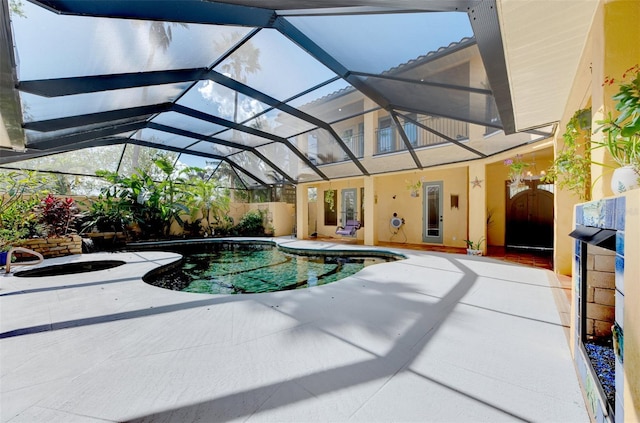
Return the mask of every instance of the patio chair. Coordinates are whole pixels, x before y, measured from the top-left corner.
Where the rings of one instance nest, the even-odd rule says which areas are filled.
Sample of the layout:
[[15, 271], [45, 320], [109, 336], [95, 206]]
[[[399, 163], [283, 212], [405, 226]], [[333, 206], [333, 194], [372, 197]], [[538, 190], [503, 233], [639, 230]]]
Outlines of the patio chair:
[[361, 224], [359, 221], [355, 220], [347, 220], [345, 226], [338, 226], [335, 233], [341, 235], [350, 236], [354, 236], [357, 230], [361, 228]]

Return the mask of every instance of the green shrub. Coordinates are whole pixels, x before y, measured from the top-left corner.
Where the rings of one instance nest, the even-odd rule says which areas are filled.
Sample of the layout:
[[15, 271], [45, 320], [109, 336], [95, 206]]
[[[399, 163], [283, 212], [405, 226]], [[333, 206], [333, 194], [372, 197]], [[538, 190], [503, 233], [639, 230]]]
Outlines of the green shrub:
[[240, 236], [264, 236], [265, 231], [264, 222], [264, 213], [260, 211], [256, 210], [252, 210], [243, 215], [235, 229], [236, 234]]

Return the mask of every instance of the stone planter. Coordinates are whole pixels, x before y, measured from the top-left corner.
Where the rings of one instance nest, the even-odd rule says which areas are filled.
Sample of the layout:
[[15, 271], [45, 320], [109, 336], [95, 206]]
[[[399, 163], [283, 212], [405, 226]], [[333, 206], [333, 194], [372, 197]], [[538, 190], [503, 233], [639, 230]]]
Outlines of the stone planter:
[[[82, 240], [80, 236], [76, 235], [72, 235], [64, 237], [36, 238], [21, 241], [15, 245], [39, 252], [43, 257], [48, 258], [59, 257], [82, 253]], [[22, 257], [21, 253], [16, 253], [16, 257]]]
[[480, 256], [482, 256], [482, 250], [471, 249], [467, 249], [467, 255]]
[[89, 233], [83, 234], [90, 239], [92, 244], [92, 249], [96, 251], [109, 251], [120, 248], [126, 245], [127, 242], [131, 240], [125, 232], [91, 232]]

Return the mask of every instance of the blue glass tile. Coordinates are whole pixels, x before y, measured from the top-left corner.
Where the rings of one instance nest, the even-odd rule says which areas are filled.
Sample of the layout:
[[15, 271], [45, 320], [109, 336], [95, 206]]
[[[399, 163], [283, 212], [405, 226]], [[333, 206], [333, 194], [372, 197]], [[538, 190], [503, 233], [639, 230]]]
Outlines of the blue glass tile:
[[625, 227], [626, 207], [626, 197], [617, 197], [616, 200], [616, 210], [615, 229], [624, 231]]
[[583, 204], [583, 216], [584, 222], [582, 223], [586, 226], [589, 226], [602, 228], [604, 224], [604, 220], [605, 200], [600, 200]]
[[621, 329], [624, 329], [624, 293], [617, 289], [615, 291], [615, 321], [616, 325], [620, 326]]
[[582, 205], [578, 205], [577, 207], [576, 205], [576, 224], [584, 224], [583, 221], [584, 223], [583, 213], [584, 213]]
[[617, 290], [624, 294], [624, 257], [620, 256], [621, 255], [616, 255], [615, 264], [615, 285]]
[[616, 236], [616, 253], [622, 256], [624, 256], [624, 249], [625, 243], [624, 236], [624, 232], [620, 231], [617, 231]]
[[616, 356], [616, 361], [619, 360], [622, 364], [624, 361], [624, 335], [623, 330], [617, 323], [613, 325], [613, 334], [614, 346], [614, 352]]
[[580, 245], [581, 241], [577, 239], [575, 239], [574, 242], [574, 252], [579, 258], [580, 252]]
[[615, 199], [610, 199], [604, 200], [604, 206], [602, 210], [602, 214], [601, 219], [603, 223], [603, 227], [610, 229], [615, 228], [616, 208], [616, 203]]

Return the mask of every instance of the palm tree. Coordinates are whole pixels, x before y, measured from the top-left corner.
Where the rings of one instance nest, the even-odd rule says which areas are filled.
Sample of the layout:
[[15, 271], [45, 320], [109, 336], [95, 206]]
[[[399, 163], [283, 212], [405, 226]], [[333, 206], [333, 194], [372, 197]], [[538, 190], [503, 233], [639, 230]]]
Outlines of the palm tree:
[[[149, 31], [148, 35], [149, 39], [149, 43], [151, 46], [145, 67], [147, 71], [152, 65], [155, 59], [156, 51], [159, 49], [166, 53], [173, 39], [171, 27], [177, 25], [181, 26], [188, 29], [188, 25], [184, 23], [154, 21], [149, 23]], [[132, 168], [134, 169], [138, 167], [140, 148], [139, 144], [133, 147], [132, 162]], [[148, 87], [144, 87], [142, 92], [142, 96], [145, 101], [148, 94]], [[137, 131], [137, 138], [140, 139], [141, 135], [141, 131]]]
[[[251, 41], [247, 41], [224, 61], [220, 67], [221, 71], [237, 81], [245, 84], [247, 80], [247, 75], [258, 72], [261, 68], [259, 59], [260, 57], [260, 49], [254, 46]], [[227, 36], [223, 36], [219, 42], [216, 42], [216, 51], [227, 51], [235, 46], [242, 39], [242, 33], [235, 32]], [[235, 90], [234, 109], [234, 122], [238, 122], [238, 92]]]

